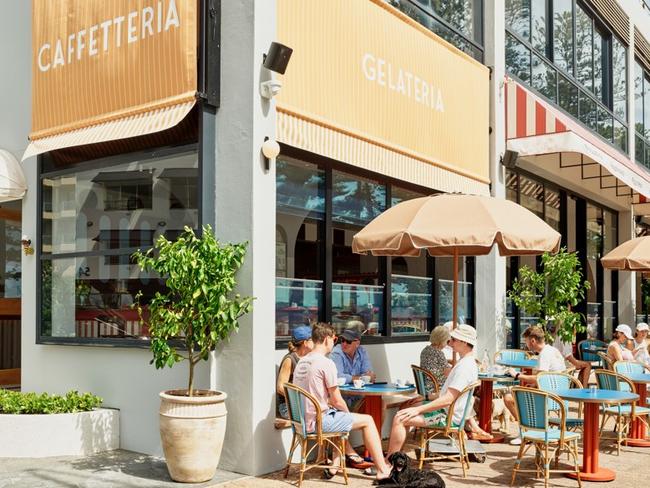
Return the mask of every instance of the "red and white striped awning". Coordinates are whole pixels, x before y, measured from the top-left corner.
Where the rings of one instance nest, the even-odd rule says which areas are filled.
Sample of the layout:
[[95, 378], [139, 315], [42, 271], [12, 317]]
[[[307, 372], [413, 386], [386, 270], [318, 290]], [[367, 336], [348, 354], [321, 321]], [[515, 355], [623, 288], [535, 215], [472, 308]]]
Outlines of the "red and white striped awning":
[[[569, 116], [523, 87], [514, 80], [506, 78], [506, 136], [508, 149], [517, 152], [519, 156], [533, 156], [558, 153], [578, 153], [586, 156], [601, 166], [599, 174], [602, 189], [613, 188], [619, 195], [619, 190], [627, 186], [631, 191], [639, 194], [639, 203], [645, 202], [650, 195], [650, 174], [637, 164]], [[619, 181], [612, 182], [612, 176]]]

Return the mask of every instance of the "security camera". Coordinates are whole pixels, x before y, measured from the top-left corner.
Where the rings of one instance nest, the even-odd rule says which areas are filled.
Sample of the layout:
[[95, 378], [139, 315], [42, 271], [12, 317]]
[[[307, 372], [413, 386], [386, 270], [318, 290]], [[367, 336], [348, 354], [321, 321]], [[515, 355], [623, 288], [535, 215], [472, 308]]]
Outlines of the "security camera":
[[260, 83], [260, 92], [261, 96], [268, 99], [272, 98], [279, 93], [282, 87], [282, 83], [278, 80], [272, 79], [271, 80], [265, 81]]
[[264, 55], [263, 66], [271, 71], [281, 74], [285, 73], [288, 64], [293, 51], [293, 49], [280, 43], [272, 42], [267, 53]]

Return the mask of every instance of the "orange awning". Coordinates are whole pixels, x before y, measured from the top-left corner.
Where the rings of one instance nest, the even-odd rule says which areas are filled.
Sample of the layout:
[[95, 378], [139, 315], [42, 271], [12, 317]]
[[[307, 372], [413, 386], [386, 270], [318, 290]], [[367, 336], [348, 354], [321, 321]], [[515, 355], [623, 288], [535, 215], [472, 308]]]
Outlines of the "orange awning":
[[29, 145], [22, 159], [58, 149], [144, 135], [170, 128], [179, 123], [190, 111], [196, 100], [197, 82], [197, 1], [180, 2], [175, 0], [141, 0], [137, 2], [126, 0], [69, 0], [65, 1], [33, 0], [32, 35], [32, 128]]

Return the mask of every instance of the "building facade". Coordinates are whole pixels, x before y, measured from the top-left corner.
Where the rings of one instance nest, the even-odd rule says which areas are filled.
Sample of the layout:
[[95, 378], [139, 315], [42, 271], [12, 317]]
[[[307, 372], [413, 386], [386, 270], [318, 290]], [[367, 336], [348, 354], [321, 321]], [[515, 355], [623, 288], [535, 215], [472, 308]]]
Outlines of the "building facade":
[[[147, 331], [129, 308], [138, 290], [149, 296], [162, 285], [158, 277], [143, 275], [128, 257], [135, 249], [150, 247], [158, 234], [173, 237], [186, 225], [212, 224], [221, 241], [249, 241], [247, 260], [239, 275], [239, 292], [256, 297], [253, 312], [242, 318], [240, 330], [200, 369], [199, 384], [228, 393], [228, 429], [221, 467], [255, 475], [281, 467], [286, 458], [291, 432], [275, 429], [275, 374], [292, 328], [307, 321], [328, 321], [338, 329], [359, 327], [379, 378], [407, 378], [433, 327], [451, 319], [451, 258], [382, 258], [352, 254], [351, 236], [386, 208], [408, 199], [441, 192], [475, 193], [516, 200], [563, 233], [563, 246], [578, 253], [591, 289], [582, 307], [591, 337], [608, 338], [617, 323], [634, 321], [644, 303], [636, 275], [602, 270], [600, 256], [644, 229], [650, 189], [650, 143], [645, 114], [650, 98], [650, 13], [639, 1], [508, 0], [504, 2], [404, 0], [223, 2], [211, 2], [141, 0], [136, 11], [124, 3], [124, 12], [99, 12], [57, 37], [47, 25], [43, 2], [15, 5], [17, 22], [2, 21], [19, 57], [33, 61], [17, 67], [15, 77], [2, 80], [3, 92], [24, 102], [2, 115], [17, 123], [6, 144], [18, 153], [27, 150], [23, 165], [29, 189], [22, 202], [22, 230], [37, 247], [34, 255], [22, 255], [22, 389], [42, 391], [89, 390], [103, 397], [107, 406], [121, 409], [121, 447], [160, 455], [157, 412], [159, 391], [185, 384], [185, 368], [157, 371], [149, 365]], [[478, 329], [480, 351], [519, 346], [522, 329], [537, 318], [523, 316], [505, 297], [520, 265], [537, 266], [534, 258], [502, 258], [495, 253], [461, 260], [460, 318]], [[108, 93], [132, 93], [111, 56], [124, 56], [125, 67], [144, 59], [127, 54], [137, 48], [156, 56], [157, 45], [174, 35], [201, 41], [182, 69], [190, 68], [175, 97], [156, 131], [138, 132], [143, 124], [120, 122], [155, 110], [134, 110], [132, 99], [118, 116]], [[85, 90], [82, 71], [103, 61], [115, 68], [100, 92], [90, 92], [93, 121], [73, 92], [61, 101], [47, 96], [51, 81]], [[279, 75], [262, 68], [263, 55], [274, 40], [294, 49], [286, 74]], [[134, 100], [162, 89], [172, 75], [144, 71]], [[218, 104], [205, 79], [206, 61], [216, 51], [220, 56]], [[282, 153], [268, 165], [259, 150], [266, 137], [279, 141]], [[271, 100], [260, 95], [260, 84], [274, 78], [283, 86]], [[75, 35], [74, 39], [58, 57], [56, 40]], [[183, 34], [188, 19], [199, 19], [190, 34]], [[26, 145], [32, 113], [32, 143]], [[32, 31], [31, 48], [23, 33]], [[29, 104], [30, 79], [35, 103]], [[166, 56], [173, 64], [184, 57]], [[60, 121], [47, 118], [60, 111]]]

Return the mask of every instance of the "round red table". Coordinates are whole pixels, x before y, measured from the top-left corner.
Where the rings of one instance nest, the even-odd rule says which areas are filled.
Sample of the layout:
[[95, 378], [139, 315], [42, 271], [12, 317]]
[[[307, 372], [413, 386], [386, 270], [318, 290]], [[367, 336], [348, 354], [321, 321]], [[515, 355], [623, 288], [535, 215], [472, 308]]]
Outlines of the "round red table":
[[515, 381], [510, 375], [496, 375], [485, 373], [479, 373], [478, 377], [481, 384], [479, 392], [480, 404], [479, 415], [478, 420], [480, 428], [494, 437], [490, 440], [485, 440], [480, 442], [485, 443], [501, 443], [504, 439], [504, 435], [500, 433], [492, 433], [492, 409], [493, 387], [493, 382], [506, 382], [511, 383]]
[[[613, 481], [616, 476], [615, 471], [600, 467], [598, 458], [599, 454], [599, 404], [628, 403], [638, 400], [639, 396], [630, 392], [596, 389], [564, 389], [552, 391], [563, 399], [576, 401], [584, 403], [583, 457], [583, 464], [580, 473], [580, 480], [598, 482]], [[576, 478], [575, 473], [568, 473], [568, 477]]]
[[[630, 429], [629, 437], [624, 441], [626, 445], [634, 447], [650, 447], [650, 440], [646, 436], [646, 427], [644, 423], [639, 420], [634, 420]], [[650, 374], [642, 373], [627, 373], [623, 375], [635, 384], [636, 391], [639, 396], [639, 400], [637, 402], [637, 406], [642, 407], [647, 407], [646, 401], [647, 397], [647, 384], [650, 383]]]

